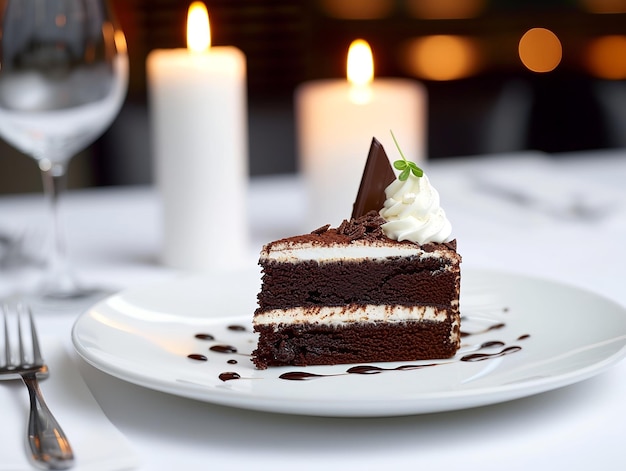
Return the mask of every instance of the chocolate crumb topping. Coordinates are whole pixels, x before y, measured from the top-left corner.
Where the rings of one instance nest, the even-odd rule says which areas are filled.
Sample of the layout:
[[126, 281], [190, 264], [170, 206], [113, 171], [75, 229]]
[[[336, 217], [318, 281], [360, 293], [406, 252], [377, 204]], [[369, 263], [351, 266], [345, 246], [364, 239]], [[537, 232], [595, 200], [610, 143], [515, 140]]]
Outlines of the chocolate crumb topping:
[[[327, 224], [316, 229], [310, 233], [278, 240], [267, 244], [262, 251], [267, 253], [277, 244], [287, 241], [291, 243], [311, 243], [319, 246], [336, 243], [350, 243], [358, 240], [371, 241], [389, 240], [382, 230], [382, 226], [386, 221], [381, 217], [377, 211], [370, 211], [364, 215], [350, 220], [345, 220], [336, 228], [331, 227], [331, 225]], [[415, 245], [419, 246], [426, 252], [433, 252], [444, 248], [452, 252], [456, 252], [456, 240], [442, 243], [436, 243], [432, 242], [421, 245], [407, 240], [396, 242], [400, 244]]]
[[379, 239], [383, 234], [381, 226], [386, 222], [376, 211], [370, 211], [362, 216], [357, 218], [343, 221], [337, 229], [337, 233], [346, 236], [351, 240], [366, 239]]
[[326, 225], [320, 227], [310, 232], [313, 234], [319, 235], [324, 233], [327, 232], [330, 227], [330, 224], [326, 224]]

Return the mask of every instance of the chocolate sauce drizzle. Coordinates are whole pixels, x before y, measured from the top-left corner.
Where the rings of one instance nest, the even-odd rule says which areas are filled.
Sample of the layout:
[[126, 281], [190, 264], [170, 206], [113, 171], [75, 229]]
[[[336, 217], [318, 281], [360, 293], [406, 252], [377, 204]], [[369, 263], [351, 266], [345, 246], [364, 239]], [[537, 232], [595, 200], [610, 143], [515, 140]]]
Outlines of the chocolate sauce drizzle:
[[[414, 364], [407, 364], [388, 368], [370, 365], [359, 365], [350, 367], [344, 372], [332, 374], [321, 374], [304, 371], [292, 371], [281, 374], [277, 377], [282, 380], [301, 381], [352, 374], [371, 375], [394, 371], [410, 371], [434, 367], [459, 362], [478, 362], [498, 358], [518, 352], [523, 348], [518, 345], [507, 346], [505, 342], [498, 340], [482, 342], [474, 352], [455, 358], [434, 363]], [[469, 332], [461, 331], [462, 338], [483, 334], [506, 327], [506, 323], [498, 322], [487, 326], [480, 330]], [[235, 354], [249, 356], [238, 352], [237, 348], [231, 345], [220, 343], [209, 347], [209, 351], [224, 354]], [[223, 382], [242, 379], [239, 373], [231, 371], [219, 373], [218, 378]], [[200, 340], [213, 341], [217, 340], [212, 334], [204, 333], [198, 333], [194, 337]], [[203, 362], [208, 360], [207, 356], [197, 353], [187, 355], [190, 359]], [[246, 327], [239, 325], [229, 325], [227, 329], [234, 332], [249, 332]], [[517, 341], [522, 341], [531, 337], [529, 333], [518, 336]], [[227, 363], [233, 365], [239, 362], [234, 359], [229, 359]], [[482, 350], [490, 350], [496, 348], [500, 350], [493, 352], [485, 352]], [[508, 308], [504, 308], [503, 312], [508, 312]]]
[[280, 375], [278, 378], [288, 380], [305, 380], [322, 377], [341, 376], [347, 374], [356, 374], [365, 375], [378, 374], [387, 371], [400, 371], [421, 369], [440, 365], [442, 363], [431, 363], [433, 364], [413, 365], [403, 365], [393, 368], [385, 368], [377, 366], [367, 365], [360, 365], [351, 367], [344, 373], [330, 374], [324, 375], [305, 372], [288, 372]]
[[[340, 376], [348, 374], [359, 374], [363, 375], [372, 374], [377, 374], [390, 371], [408, 371], [421, 369], [449, 364], [457, 361], [468, 362], [476, 362], [500, 357], [520, 351], [522, 347], [516, 345], [507, 347], [496, 353], [476, 353], [465, 355], [456, 360], [444, 361], [437, 363], [401, 365], [393, 368], [385, 368], [377, 366], [365, 365], [355, 366], [347, 369], [344, 373], [330, 374], [325, 375], [306, 372], [294, 371], [279, 375], [279, 379], [301, 381], [324, 377]], [[490, 341], [481, 344], [480, 349], [491, 348], [498, 346], [504, 346], [506, 343], [499, 341]]]
[[208, 341], [213, 340], [215, 339], [213, 335], [204, 333], [199, 333], [195, 335], [195, 338], [201, 340], [206, 340]]
[[186, 356], [192, 360], [203, 361], [208, 361], [208, 359], [205, 355], [199, 354], [190, 354]]
[[237, 353], [237, 348], [233, 346], [229, 345], [214, 345], [209, 348], [210, 351], [212, 351], [220, 353]]
[[220, 380], [225, 382], [231, 380], [239, 379], [242, 377], [236, 372], [225, 372], [223, 373], [222, 373], [218, 376]]
[[460, 361], [471, 362], [482, 361], [503, 356], [520, 351], [522, 348], [519, 346], [511, 346], [504, 349], [498, 353], [489, 354], [483, 353], [478, 353], [466, 355], [460, 358]]
[[503, 323], [498, 323], [487, 327], [482, 330], [473, 332], [467, 332], [461, 331], [460, 334], [461, 338], [466, 337], [473, 335], [476, 335], [486, 333], [490, 331], [497, 330], [504, 328], [507, 325]]
[[[209, 351], [224, 354], [236, 354], [241, 355], [235, 346], [224, 344], [217, 344], [209, 347]], [[216, 337], [212, 334], [208, 333], [196, 333], [193, 338], [204, 341], [216, 341]], [[206, 355], [199, 353], [194, 353], [187, 355], [187, 358], [197, 361], [204, 362], [208, 361], [208, 357]], [[239, 325], [230, 325], [226, 327], [230, 331], [244, 333], [249, 331], [245, 326]], [[237, 373], [228, 372], [230, 373], [224, 373], [219, 377], [223, 381], [241, 378]], [[234, 359], [230, 359], [226, 362], [231, 365], [239, 362]]]
[[226, 328], [229, 330], [239, 332], [243, 332], [247, 331], [247, 328], [245, 326], [239, 325], [230, 325]]

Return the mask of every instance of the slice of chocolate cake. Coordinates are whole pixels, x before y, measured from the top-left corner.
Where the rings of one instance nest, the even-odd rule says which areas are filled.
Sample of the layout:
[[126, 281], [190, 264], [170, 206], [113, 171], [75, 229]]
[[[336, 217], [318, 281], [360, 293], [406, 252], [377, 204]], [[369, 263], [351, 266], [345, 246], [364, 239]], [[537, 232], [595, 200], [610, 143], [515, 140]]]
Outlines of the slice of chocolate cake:
[[[368, 181], [376, 181], [371, 172], [381, 175], [381, 161], [390, 166], [381, 144], [374, 140], [351, 220], [345, 221], [337, 228], [323, 227], [308, 234], [271, 242], [263, 248], [259, 262], [263, 270], [262, 285], [253, 321], [254, 329], [259, 335], [257, 348], [253, 353], [253, 361], [258, 368], [286, 365], [318, 365], [448, 358], [455, 354], [460, 344], [459, 290], [461, 257], [456, 253], [456, 241], [447, 242], [450, 225], [440, 207], [438, 194], [429, 184], [426, 175], [416, 176], [416, 166], [403, 159], [396, 167], [410, 169], [385, 188], [386, 198], [371, 197]], [[363, 201], [374, 201], [381, 211], [369, 211], [371, 204]], [[416, 236], [424, 239], [419, 242], [413, 241]]]

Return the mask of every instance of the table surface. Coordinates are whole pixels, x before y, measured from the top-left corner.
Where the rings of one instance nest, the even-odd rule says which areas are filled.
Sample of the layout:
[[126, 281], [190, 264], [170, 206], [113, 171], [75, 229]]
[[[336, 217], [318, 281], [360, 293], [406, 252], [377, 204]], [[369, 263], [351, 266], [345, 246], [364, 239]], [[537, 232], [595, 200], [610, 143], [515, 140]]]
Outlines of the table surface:
[[[607, 371], [585, 381], [553, 391], [506, 403], [459, 411], [404, 417], [350, 419], [294, 416], [242, 410], [177, 397], [124, 382], [85, 364], [80, 366], [84, 379], [109, 419], [126, 436], [140, 457], [140, 470], [203, 469], [374, 469], [507, 469], [612, 469], [623, 460], [622, 447], [626, 436], [626, 362], [621, 362]], [[520, 273], [560, 281], [592, 291], [626, 306], [623, 269], [626, 264], [626, 186], [626, 151], [601, 151], [550, 157], [532, 153], [433, 161], [426, 166], [431, 182], [438, 189], [457, 238], [464, 266]], [[64, 199], [64, 216], [73, 263], [84, 282], [120, 289], [170, 280], [182, 273], [159, 264], [160, 210], [157, 192], [153, 187], [118, 187], [73, 191]], [[251, 241], [249, 252], [252, 265], [262, 243], [276, 238], [309, 231], [322, 224], [307, 224], [304, 211], [306, 197], [299, 177], [288, 175], [252, 179], [249, 194]], [[32, 228], [45, 222], [45, 209], [39, 194], [0, 197], [0, 227]], [[62, 339], [73, 354], [69, 332], [80, 312], [38, 312], [40, 329]], [[23, 281], [18, 273], [0, 272], [0, 289], [4, 294]]]

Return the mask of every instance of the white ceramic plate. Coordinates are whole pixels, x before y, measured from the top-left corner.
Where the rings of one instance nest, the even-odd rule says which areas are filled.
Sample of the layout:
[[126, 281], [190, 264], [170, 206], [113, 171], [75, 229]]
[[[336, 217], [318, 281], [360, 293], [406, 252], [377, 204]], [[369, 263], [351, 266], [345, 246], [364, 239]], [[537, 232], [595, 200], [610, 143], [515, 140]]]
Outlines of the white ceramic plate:
[[[104, 372], [135, 384], [172, 394], [208, 402], [250, 409], [293, 414], [364, 417], [418, 414], [474, 407], [516, 399], [578, 382], [599, 373], [626, 356], [626, 309], [597, 295], [569, 286], [528, 277], [501, 273], [463, 270], [461, 303], [465, 336], [461, 350], [454, 359], [430, 362], [378, 363], [358, 374], [349, 373], [350, 365], [272, 368], [262, 371], [254, 369], [249, 356], [256, 344], [256, 337], [251, 330], [251, 319], [260, 282], [258, 272], [233, 273], [185, 278], [162, 284], [128, 290], [104, 300], [83, 314], [75, 323], [72, 336], [76, 350], [85, 360]], [[299, 372], [318, 375], [304, 380], [281, 380], [281, 374]], [[189, 359], [188, 354], [204, 355], [208, 361]], [[215, 340], [197, 339], [195, 334], [211, 334]], [[497, 342], [493, 346], [480, 348], [487, 342]], [[480, 358], [485, 361], [463, 360]]]

